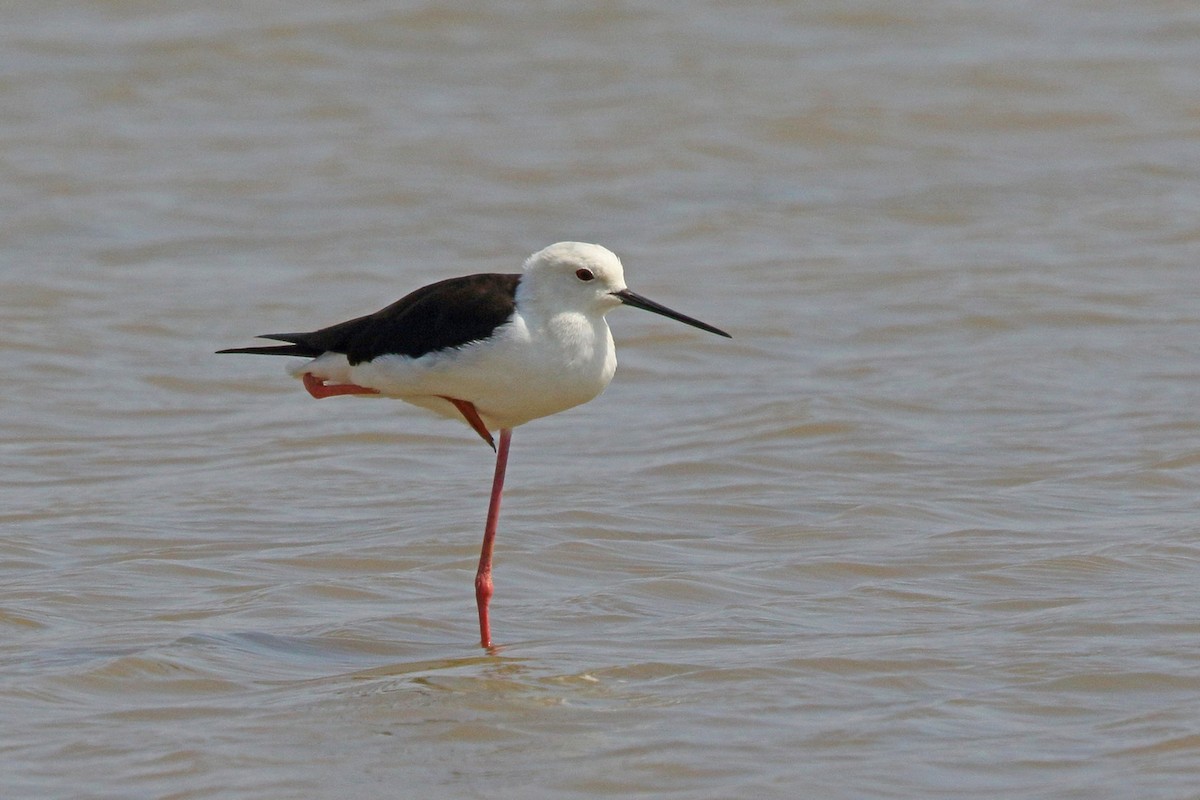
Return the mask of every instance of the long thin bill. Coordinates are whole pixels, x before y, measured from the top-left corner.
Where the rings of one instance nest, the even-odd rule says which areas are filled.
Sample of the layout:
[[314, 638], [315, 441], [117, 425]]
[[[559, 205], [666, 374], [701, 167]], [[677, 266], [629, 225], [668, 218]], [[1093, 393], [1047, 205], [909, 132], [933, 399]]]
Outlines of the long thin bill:
[[691, 317], [682, 314], [646, 298], [628, 289], [612, 293], [619, 298], [624, 304], [664, 316], [703, 330], [728, 338], [732, 338], [729, 333]]

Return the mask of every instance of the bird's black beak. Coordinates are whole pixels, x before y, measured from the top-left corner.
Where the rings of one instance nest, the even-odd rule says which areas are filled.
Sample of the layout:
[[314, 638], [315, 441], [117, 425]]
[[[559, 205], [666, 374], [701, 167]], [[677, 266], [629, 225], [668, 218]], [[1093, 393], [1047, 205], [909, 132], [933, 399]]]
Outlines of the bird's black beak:
[[629, 289], [626, 289], [611, 293], [620, 299], [624, 304], [661, 315], [700, 329], [728, 338], [732, 338], [729, 333], [691, 317], [682, 314], [639, 295]]

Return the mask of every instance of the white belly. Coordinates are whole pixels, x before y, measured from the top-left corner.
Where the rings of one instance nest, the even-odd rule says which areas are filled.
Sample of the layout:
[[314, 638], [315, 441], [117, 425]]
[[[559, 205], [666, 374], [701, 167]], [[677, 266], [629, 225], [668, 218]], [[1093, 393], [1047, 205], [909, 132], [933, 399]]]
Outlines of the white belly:
[[306, 372], [332, 383], [352, 383], [378, 390], [381, 396], [401, 399], [452, 418], [462, 418], [456, 408], [442, 397], [451, 397], [473, 403], [489, 429], [509, 428], [574, 407], [598, 396], [610, 382], [616, 367], [615, 350], [609, 329], [602, 317], [592, 320], [576, 315], [530, 332], [520, 317], [500, 328], [489, 339], [416, 358], [399, 355], [380, 356], [369, 362], [350, 366], [344, 356], [330, 353], [291, 369], [298, 376]]

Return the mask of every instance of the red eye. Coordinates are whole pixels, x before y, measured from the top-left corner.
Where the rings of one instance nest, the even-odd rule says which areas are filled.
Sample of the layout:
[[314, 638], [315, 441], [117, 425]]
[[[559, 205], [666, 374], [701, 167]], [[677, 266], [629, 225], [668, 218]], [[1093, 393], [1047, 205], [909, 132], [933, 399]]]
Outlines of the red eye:
[[581, 268], [576, 270], [575, 274], [578, 279], [586, 282], [594, 279], [594, 273], [590, 270], [585, 268]]

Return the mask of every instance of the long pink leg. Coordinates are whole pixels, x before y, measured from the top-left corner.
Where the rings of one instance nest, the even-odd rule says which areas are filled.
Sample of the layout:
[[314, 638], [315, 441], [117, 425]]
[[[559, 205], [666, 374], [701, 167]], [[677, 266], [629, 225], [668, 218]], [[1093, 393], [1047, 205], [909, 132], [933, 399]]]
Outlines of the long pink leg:
[[488, 649], [492, 646], [490, 628], [488, 606], [493, 593], [492, 568], [493, 547], [496, 534], [503, 486], [512, 432], [509, 427], [500, 430], [500, 437], [490, 501], [480, 558], [475, 583], [480, 626], [481, 646]]
[[[491, 573], [493, 548], [496, 534], [502, 493], [512, 432], [509, 427], [500, 430], [500, 439], [483, 543], [475, 583], [481, 635], [481, 647], [491, 648], [490, 624], [488, 608], [493, 592], [493, 583]], [[305, 373], [302, 380], [305, 388], [315, 399], [354, 394], [380, 394], [377, 390], [353, 384], [328, 384], [309, 373]], [[454, 398], [444, 397], [456, 407], [475, 431], [490, 445], [496, 447], [490, 434], [472, 403]]]

